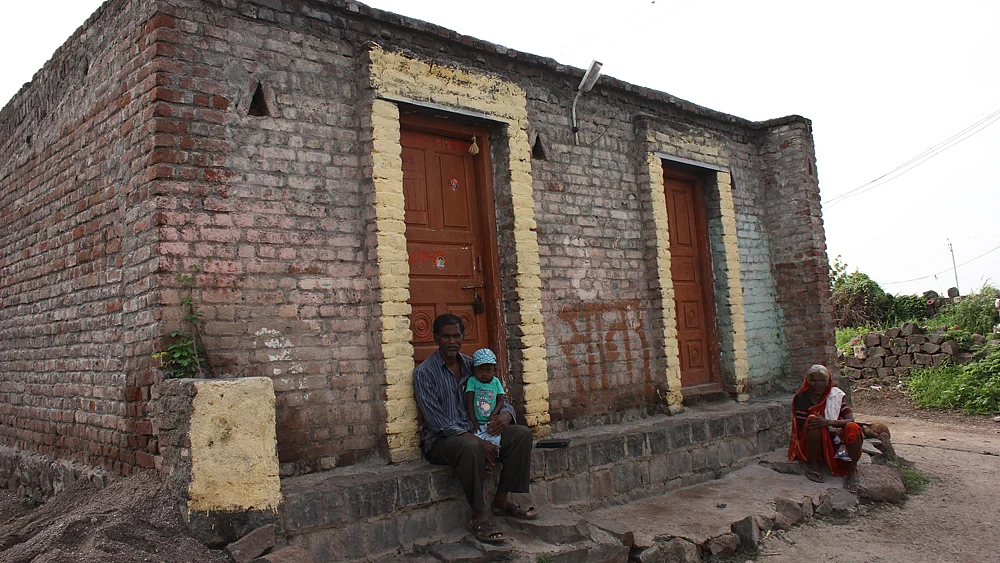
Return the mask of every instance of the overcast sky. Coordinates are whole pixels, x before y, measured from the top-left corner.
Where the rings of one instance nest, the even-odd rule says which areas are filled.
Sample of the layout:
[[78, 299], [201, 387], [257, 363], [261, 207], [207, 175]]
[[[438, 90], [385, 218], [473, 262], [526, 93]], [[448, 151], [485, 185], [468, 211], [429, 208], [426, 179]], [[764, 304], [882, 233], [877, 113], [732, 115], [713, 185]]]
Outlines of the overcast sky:
[[[551, 0], [480, 2], [465, 0], [368, 0], [372, 6], [429, 21], [469, 35], [585, 68], [593, 58], [602, 61], [607, 75], [666, 92], [704, 106], [757, 121], [797, 113], [813, 120], [829, 254], [871, 275], [890, 293], [917, 293], [930, 288], [940, 292], [955, 283], [947, 240], [953, 243], [962, 293], [989, 281], [1000, 286], [1000, 181], [993, 169], [1000, 146], [1000, 64], [1000, 3], [995, 0], [809, 2], [801, 0], [619, 0], [615, 1]], [[0, 25], [0, 103], [4, 104], [101, 3], [95, 0], [47, 0], [40, 2], [5, 2]], [[887, 182], [862, 187], [888, 173]]]

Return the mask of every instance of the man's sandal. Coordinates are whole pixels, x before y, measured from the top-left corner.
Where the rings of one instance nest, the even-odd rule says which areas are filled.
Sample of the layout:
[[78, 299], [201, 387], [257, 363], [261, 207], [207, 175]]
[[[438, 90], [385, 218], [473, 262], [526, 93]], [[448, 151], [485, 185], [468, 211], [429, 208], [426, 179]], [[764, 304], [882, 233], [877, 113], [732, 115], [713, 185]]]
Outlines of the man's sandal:
[[482, 542], [495, 544], [504, 542], [506, 538], [503, 533], [496, 529], [494, 525], [489, 520], [485, 520], [477, 523], [469, 521], [469, 530], [475, 535], [476, 539]]
[[538, 513], [533, 505], [525, 509], [513, 502], [509, 502], [502, 507], [492, 506], [492, 513], [497, 516], [502, 516], [515, 518], [523, 520], [532, 520], [538, 517]]

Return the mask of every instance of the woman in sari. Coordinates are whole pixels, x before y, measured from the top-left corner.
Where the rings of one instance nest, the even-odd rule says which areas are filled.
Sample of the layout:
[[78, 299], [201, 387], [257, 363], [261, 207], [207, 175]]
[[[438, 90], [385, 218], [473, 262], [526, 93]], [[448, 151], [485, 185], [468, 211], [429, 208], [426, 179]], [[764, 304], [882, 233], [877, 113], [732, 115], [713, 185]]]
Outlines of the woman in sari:
[[806, 475], [811, 481], [824, 482], [820, 463], [824, 461], [832, 475], [846, 477], [845, 487], [852, 492], [857, 491], [857, 463], [861, 456], [864, 437], [860, 426], [854, 422], [853, 413], [845, 400], [845, 392], [835, 386], [830, 371], [823, 365], [813, 365], [809, 370], [801, 387], [793, 399], [793, 416], [792, 433], [788, 454], [790, 461], [798, 460], [808, 464]]

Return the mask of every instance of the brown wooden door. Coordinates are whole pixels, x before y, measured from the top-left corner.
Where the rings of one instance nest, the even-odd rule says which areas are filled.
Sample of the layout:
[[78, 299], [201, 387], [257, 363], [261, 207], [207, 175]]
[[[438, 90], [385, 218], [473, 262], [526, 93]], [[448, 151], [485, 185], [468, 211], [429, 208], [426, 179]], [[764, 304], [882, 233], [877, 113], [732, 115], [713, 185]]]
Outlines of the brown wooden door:
[[418, 365], [436, 350], [432, 328], [436, 316], [449, 312], [462, 318], [465, 325], [465, 339], [462, 352], [470, 355], [478, 348], [490, 346], [490, 329], [486, 310], [490, 277], [483, 264], [492, 264], [489, 254], [490, 244], [484, 237], [485, 231], [480, 211], [483, 206], [473, 155], [469, 153], [470, 141], [420, 131], [403, 129], [401, 135], [407, 249], [409, 254], [411, 321], [415, 361]]
[[721, 391], [722, 387], [718, 377], [718, 356], [715, 332], [714, 295], [705, 214], [704, 197], [700, 181], [696, 177], [665, 170], [665, 193], [667, 206], [669, 243], [682, 383], [686, 394]]

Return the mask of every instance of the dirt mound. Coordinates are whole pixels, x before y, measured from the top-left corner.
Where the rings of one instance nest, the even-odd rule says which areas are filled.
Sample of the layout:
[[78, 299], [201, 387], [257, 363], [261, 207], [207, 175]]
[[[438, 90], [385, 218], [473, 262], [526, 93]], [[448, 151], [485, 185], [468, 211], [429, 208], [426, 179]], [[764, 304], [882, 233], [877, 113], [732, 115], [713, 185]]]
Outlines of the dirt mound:
[[154, 473], [141, 473], [126, 479], [122, 479], [101, 490], [88, 482], [80, 481], [47, 502], [35, 508], [10, 495], [0, 497], [0, 514], [8, 515], [0, 529], [0, 559], [6, 563], [132, 563], [137, 562], [182, 563], [198, 562], [223, 563], [229, 561], [221, 552], [209, 550], [196, 540], [189, 536], [176, 502]]

